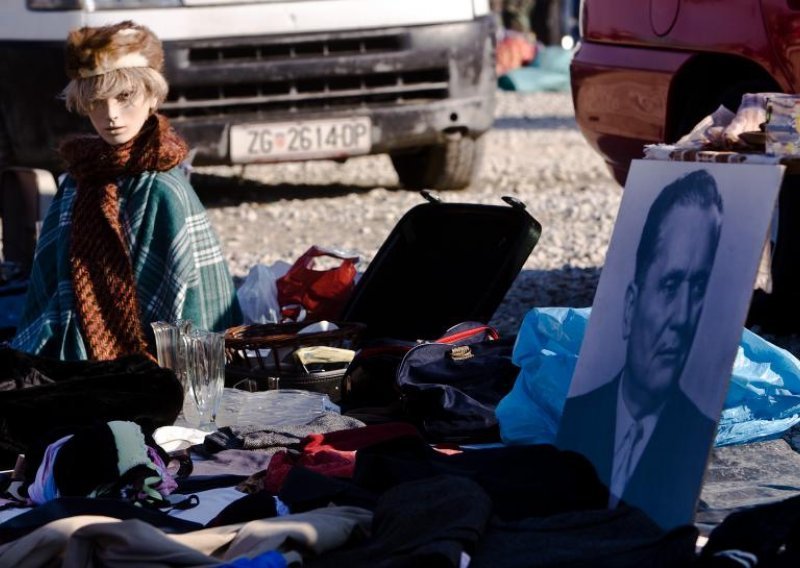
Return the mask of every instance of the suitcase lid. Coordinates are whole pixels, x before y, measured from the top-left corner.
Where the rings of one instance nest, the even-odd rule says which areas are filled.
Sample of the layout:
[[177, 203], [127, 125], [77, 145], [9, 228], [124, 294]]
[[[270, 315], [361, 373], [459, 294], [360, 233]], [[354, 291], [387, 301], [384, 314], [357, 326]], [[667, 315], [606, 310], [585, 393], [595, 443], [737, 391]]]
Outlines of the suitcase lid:
[[466, 320], [488, 322], [503, 299], [539, 239], [542, 227], [525, 209], [525, 204], [512, 197], [502, 197], [508, 205], [492, 205], [442, 202], [428, 192], [422, 192], [429, 202], [412, 207], [397, 223], [358, 282], [352, 295], [344, 310], [342, 320], [366, 323], [366, 338], [387, 337], [411, 340], [436, 338], [453, 325]]

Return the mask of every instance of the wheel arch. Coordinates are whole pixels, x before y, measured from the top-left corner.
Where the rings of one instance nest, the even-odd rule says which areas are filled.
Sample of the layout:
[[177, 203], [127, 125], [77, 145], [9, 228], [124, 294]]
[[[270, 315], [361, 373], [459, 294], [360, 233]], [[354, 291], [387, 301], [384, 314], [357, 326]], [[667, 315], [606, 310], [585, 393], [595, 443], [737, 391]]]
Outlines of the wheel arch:
[[667, 118], [665, 126], [665, 142], [674, 142], [686, 133], [703, 118], [715, 110], [722, 103], [735, 113], [744, 92], [764, 91], [784, 91], [780, 82], [761, 65], [745, 57], [715, 54], [699, 54], [684, 64], [675, 76], [669, 91]]

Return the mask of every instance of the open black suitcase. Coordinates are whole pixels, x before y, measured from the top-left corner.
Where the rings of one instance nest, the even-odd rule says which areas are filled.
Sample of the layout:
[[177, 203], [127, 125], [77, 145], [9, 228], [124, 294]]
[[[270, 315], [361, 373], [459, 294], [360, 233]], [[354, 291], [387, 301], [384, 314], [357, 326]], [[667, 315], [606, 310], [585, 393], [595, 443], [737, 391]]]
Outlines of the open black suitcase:
[[[272, 388], [298, 388], [327, 393], [333, 402], [339, 403], [346, 368], [311, 373], [273, 359], [281, 348], [317, 345], [352, 348], [379, 337], [400, 340], [436, 339], [455, 324], [467, 321], [489, 322], [538, 240], [542, 226], [525, 210], [525, 205], [513, 198], [503, 197], [506, 204], [490, 205], [440, 202], [431, 192], [422, 192], [428, 202], [415, 206], [405, 214], [394, 228], [357, 284], [337, 323], [340, 330], [297, 336], [295, 329], [306, 324], [271, 324], [242, 326], [228, 331], [226, 379], [228, 385], [261, 390]], [[263, 361], [258, 349], [272, 348]], [[269, 386], [279, 376], [279, 387]]]
[[467, 320], [488, 323], [514, 281], [539, 239], [542, 226], [527, 212], [524, 204], [512, 197], [502, 197], [507, 205], [494, 205], [442, 202], [431, 192], [422, 192], [428, 202], [415, 206], [401, 218], [363, 274], [343, 312], [341, 320], [367, 324], [362, 339], [385, 337], [411, 340], [436, 338], [453, 325]]

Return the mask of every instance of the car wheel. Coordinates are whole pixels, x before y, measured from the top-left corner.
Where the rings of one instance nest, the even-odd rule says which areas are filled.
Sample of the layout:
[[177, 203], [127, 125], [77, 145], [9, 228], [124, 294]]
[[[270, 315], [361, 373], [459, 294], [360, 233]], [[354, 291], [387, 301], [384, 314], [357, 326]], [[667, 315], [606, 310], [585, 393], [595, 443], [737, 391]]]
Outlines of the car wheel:
[[462, 137], [439, 145], [425, 147], [410, 153], [392, 153], [391, 159], [403, 187], [415, 190], [425, 189], [446, 190], [455, 190], [467, 188], [476, 177], [479, 164], [482, 158], [485, 142], [483, 137], [476, 138]]

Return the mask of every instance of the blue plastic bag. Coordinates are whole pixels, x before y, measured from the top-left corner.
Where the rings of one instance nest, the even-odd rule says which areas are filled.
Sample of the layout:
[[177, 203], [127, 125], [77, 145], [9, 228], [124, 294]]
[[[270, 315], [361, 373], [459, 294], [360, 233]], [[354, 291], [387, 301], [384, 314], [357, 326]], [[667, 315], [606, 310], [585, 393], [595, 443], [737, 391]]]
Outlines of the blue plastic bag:
[[[558, 426], [588, 321], [591, 308], [537, 308], [530, 311], [522, 322], [514, 349], [513, 360], [521, 369], [512, 391], [498, 404], [496, 412], [503, 441], [507, 443], [554, 443]], [[768, 342], [744, 328], [715, 441], [716, 446], [738, 444], [774, 438], [800, 421], [800, 361], [787, 351]]]
[[558, 426], [591, 309], [555, 308], [537, 308], [528, 313], [521, 324], [511, 360], [521, 369], [513, 388], [508, 395], [501, 400], [496, 409], [502, 440], [507, 443], [554, 443]]
[[722, 446], [775, 438], [800, 421], [800, 363], [791, 353], [772, 344], [745, 328], [736, 357], [732, 377], [718, 428], [715, 445]]

